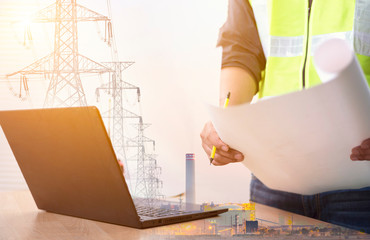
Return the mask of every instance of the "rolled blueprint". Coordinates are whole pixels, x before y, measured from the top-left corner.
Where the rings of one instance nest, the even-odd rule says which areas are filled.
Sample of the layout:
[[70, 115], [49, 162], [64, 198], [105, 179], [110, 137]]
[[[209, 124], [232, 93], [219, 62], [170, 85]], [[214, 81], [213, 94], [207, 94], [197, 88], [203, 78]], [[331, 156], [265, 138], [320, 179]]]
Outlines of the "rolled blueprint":
[[370, 186], [370, 161], [350, 161], [351, 149], [359, 145], [362, 141], [370, 137], [370, 95], [369, 88], [361, 68], [351, 48], [342, 40], [332, 38], [317, 48], [314, 60], [320, 76], [324, 83], [306, 90], [291, 93], [250, 104], [231, 106], [225, 109], [209, 105], [209, 112], [216, 130], [223, 141], [244, 154], [245, 159], [242, 163], [252, 171], [256, 177], [269, 187], [273, 189], [308, 195], [328, 191], [342, 189], [354, 189]]

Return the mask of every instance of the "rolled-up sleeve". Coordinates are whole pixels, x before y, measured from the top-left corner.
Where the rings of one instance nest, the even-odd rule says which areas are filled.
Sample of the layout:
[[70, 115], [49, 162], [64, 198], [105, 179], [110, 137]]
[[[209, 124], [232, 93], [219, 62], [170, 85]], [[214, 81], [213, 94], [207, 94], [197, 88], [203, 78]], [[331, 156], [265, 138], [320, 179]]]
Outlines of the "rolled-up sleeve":
[[253, 11], [248, 0], [229, 0], [228, 15], [227, 19], [223, 26], [220, 29], [217, 45], [222, 47], [222, 68], [227, 67], [239, 67], [244, 69], [252, 75], [257, 83], [257, 88], [259, 79], [260, 81], [261, 72], [265, 67], [266, 61], [261, 43], [259, 37], [254, 16]]

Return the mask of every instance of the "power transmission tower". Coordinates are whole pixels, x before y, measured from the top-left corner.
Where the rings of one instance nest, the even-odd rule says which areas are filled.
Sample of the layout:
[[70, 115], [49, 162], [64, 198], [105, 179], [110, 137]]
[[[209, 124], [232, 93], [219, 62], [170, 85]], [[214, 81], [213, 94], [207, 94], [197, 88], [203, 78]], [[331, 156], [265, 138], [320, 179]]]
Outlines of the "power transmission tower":
[[148, 188], [148, 193], [149, 205], [153, 207], [157, 204], [159, 200], [161, 200], [164, 196], [160, 193], [159, 189], [163, 187], [163, 183], [160, 179], [159, 177], [161, 173], [161, 168], [157, 165], [157, 161], [156, 159], [157, 155], [153, 154], [146, 154], [145, 157], [145, 163], [147, 163], [145, 167], [146, 177], [146, 181]]
[[46, 98], [44, 103], [44, 107], [59, 107], [86, 106], [87, 104], [85, 95], [80, 78], [80, 73], [97, 73], [112, 72], [113, 70], [78, 53], [78, 38], [77, 23], [81, 21], [104, 21], [110, 23], [109, 18], [77, 4], [75, 0], [56, 0], [55, 3], [41, 10], [32, 17], [32, 22], [45, 23], [55, 22], [54, 52], [40, 59], [21, 70], [6, 76], [12, 76], [20, 73], [23, 76], [31, 74], [51, 74], [50, 83], [46, 94]]
[[[122, 80], [122, 72], [133, 64], [135, 62], [104, 62], [103, 64], [107, 67], [115, 71], [111, 74], [110, 74], [108, 83], [103, 84], [96, 89], [96, 93], [97, 99], [99, 99], [101, 90], [112, 96], [113, 100], [113, 108], [108, 110], [109, 114], [112, 110], [113, 111], [112, 115], [104, 113], [103, 117], [113, 118], [113, 129], [112, 133], [110, 137], [117, 156], [120, 159], [124, 161], [125, 166], [128, 166], [125, 151], [124, 123], [124, 118], [134, 118], [141, 119], [141, 117], [136, 114], [129, 111], [123, 108], [123, 96], [122, 92], [129, 89], [136, 90], [137, 94], [138, 102], [140, 102], [140, 88]], [[125, 176], [126, 174], [127, 179], [130, 179], [130, 173], [128, 167], [126, 167]]]
[[[138, 102], [140, 102], [140, 88], [127, 82], [123, 81], [122, 72], [133, 64], [133, 62], [120, 62], [118, 57], [117, 48], [112, 26], [110, 24], [111, 50], [113, 61], [104, 63], [103, 64], [107, 67], [114, 70], [109, 79], [109, 82], [96, 89], [97, 98], [100, 98], [100, 90], [103, 90], [111, 96], [113, 100], [113, 129], [111, 139], [117, 155], [119, 158], [124, 159], [125, 166], [127, 166], [125, 173], [126, 179], [130, 179], [129, 185], [134, 194], [142, 199], [142, 201], [136, 201], [137, 204], [145, 204], [151, 206], [160, 198], [159, 187], [162, 183], [159, 179], [158, 169], [154, 155], [149, 158], [145, 151], [144, 143], [150, 141], [154, 142], [154, 141], [144, 136], [143, 133], [145, 126], [142, 121], [142, 117], [125, 109], [123, 106], [123, 91], [128, 90], [136, 90], [137, 92]], [[136, 118], [140, 121], [137, 125], [138, 135], [135, 140], [125, 143], [124, 124], [126, 118]], [[137, 154], [133, 159], [136, 163], [136, 169], [135, 186], [131, 187], [131, 176], [125, 149], [128, 147], [133, 147], [137, 148]], [[110, 19], [112, 19], [110, 1], [108, 0], [108, 14]], [[110, 115], [111, 109], [109, 109], [108, 114], [104, 114], [103, 116]], [[150, 162], [150, 164], [144, 164]]]
[[[121, 157], [125, 160], [125, 165], [128, 167], [127, 160], [134, 160], [136, 163], [136, 169], [135, 186], [131, 188], [135, 196], [139, 197], [135, 202], [135, 204], [151, 206], [152, 207], [156, 204], [161, 197], [159, 189], [162, 185], [162, 181], [159, 181], [160, 169], [157, 165], [156, 155], [146, 153], [145, 143], [152, 143], [155, 149], [155, 141], [144, 136], [144, 130], [151, 125], [149, 124], [144, 124], [141, 116], [138, 115], [123, 108], [122, 99], [123, 99], [122, 92], [126, 90], [136, 90], [137, 92], [138, 102], [140, 102], [140, 88], [122, 80], [122, 72], [130, 66], [132, 65], [132, 62], [111, 62], [107, 63], [102, 63], [106, 66], [115, 70], [115, 71], [110, 78], [109, 82], [104, 84], [96, 89], [96, 95], [99, 100], [100, 96], [100, 92], [102, 90], [113, 98], [113, 111], [112, 117], [109, 113], [112, 109], [110, 109], [103, 113], [103, 117], [113, 118], [113, 131], [111, 137], [117, 156]], [[133, 124], [137, 131], [137, 135], [135, 138], [129, 139], [125, 142], [126, 139], [124, 135], [124, 120], [129, 118], [138, 120], [138, 124]], [[125, 154], [125, 148], [136, 148], [136, 155], [131, 158], [127, 158]], [[126, 168], [125, 173], [126, 177], [131, 179], [129, 169]]]
[[135, 195], [140, 198], [136, 200], [135, 204], [143, 205], [144, 204], [152, 208], [157, 203], [161, 196], [158, 190], [162, 183], [158, 177], [158, 170], [160, 170], [156, 162], [155, 155], [146, 153], [145, 143], [152, 143], [155, 150], [155, 141], [145, 136], [144, 135], [144, 130], [151, 125], [149, 124], [144, 124], [140, 118], [139, 124], [134, 124], [137, 130], [137, 135], [134, 139], [129, 139], [126, 146], [136, 148], [137, 154], [134, 158], [137, 162], [136, 174], [136, 178]]

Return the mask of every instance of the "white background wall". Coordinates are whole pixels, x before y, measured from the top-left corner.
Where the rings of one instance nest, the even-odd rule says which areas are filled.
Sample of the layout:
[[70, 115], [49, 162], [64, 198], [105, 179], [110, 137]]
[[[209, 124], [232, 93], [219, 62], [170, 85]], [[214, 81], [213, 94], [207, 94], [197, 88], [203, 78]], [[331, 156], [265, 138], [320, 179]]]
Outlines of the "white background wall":
[[[168, 196], [175, 195], [185, 190], [185, 153], [192, 152], [196, 154], [196, 202], [214, 201], [219, 202], [245, 202], [249, 200], [249, 186], [250, 172], [239, 163], [223, 167], [209, 166], [208, 156], [202, 150], [199, 134], [208, 117], [203, 106], [205, 102], [218, 103], [218, 83], [222, 50], [215, 47], [219, 29], [225, 20], [227, 12], [227, 0], [111, 0], [113, 25], [116, 36], [120, 60], [136, 61], [134, 65], [125, 71], [124, 80], [140, 87], [142, 92], [141, 112], [145, 121], [153, 125], [145, 131], [147, 136], [156, 140], [156, 151], [159, 163], [163, 170], [161, 177], [164, 183], [163, 193]], [[47, 0], [0, 0], [0, 109], [29, 108], [42, 106], [48, 82], [38, 80], [29, 83], [31, 98], [23, 102], [11, 94], [10, 87], [15, 88], [14, 93], [18, 93], [19, 83], [14, 80], [10, 85], [2, 78], [5, 74], [16, 71], [45, 55], [53, 50], [53, 24], [30, 24], [34, 40], [33, 45], [23, 46], [23, 24], [9, 22], [19, 19], [24, 19], [27, 15], [53, 3]], [[109, 50], [97, 30], [97, 25], [104, 34], [104, 25], [92, 23], [79, 23], [79, 52], [97, 61], [110, 61]], [[10, 190], [22, 188], [26, 186], [5, 138], [0, 133], [0, 190]], [[89, 104], [95, 106], [95, 89], [100, 82], [92, 76], [82, 76], [82, 80]], [[78, 3], [107, 16], [106, 2], [101, 0], [82, 0]], [[133, 104], [129, 99], [125, 104]]]

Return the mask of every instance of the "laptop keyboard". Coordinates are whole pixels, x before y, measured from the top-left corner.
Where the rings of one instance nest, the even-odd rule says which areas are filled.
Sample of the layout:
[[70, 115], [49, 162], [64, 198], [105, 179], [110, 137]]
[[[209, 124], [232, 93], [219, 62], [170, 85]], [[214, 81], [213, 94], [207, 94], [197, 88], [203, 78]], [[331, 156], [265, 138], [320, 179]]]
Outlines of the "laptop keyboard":
[[136, 206], [136, 209], [139, 216], [143, 219], [153, 218], [166, 217], [177, 215], [185, 214], [188, 213], [183, 211], [171, 209], [154, 208], [142, 206]]

